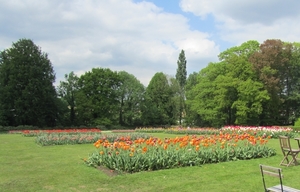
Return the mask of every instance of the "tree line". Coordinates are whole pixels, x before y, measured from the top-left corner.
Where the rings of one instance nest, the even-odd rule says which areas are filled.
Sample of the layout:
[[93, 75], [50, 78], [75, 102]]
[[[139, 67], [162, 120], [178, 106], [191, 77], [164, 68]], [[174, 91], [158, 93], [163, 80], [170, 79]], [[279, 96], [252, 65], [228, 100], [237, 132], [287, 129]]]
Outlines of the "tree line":
[[187, 62], [184, 50], [180, 52], [177, 62], [177, 69], [175, 77], [157, 71], [146, 88], [134, 75], [124, 71], [113, 71], [108, 68], [94, 68], [80, 76], [71, 71], [57, 87], [54, 86], [55, 73], [47, 54], [30, 39], [20, 39], [9, 48], [0, 52], [0, 125], [5, 126], [31, 125], [41, 127], [68, 126], [104, 126], [109, 129], [117, 125], [131, 127], [144, 126], [182, 125], [186, 126], [219, 127], [226, 125], [282, 125], [291, 124], [299, 117], [300, 91], [299, 87], [300, 83], [300, 44], [283, 42], [279, 40], [267, 40], [261, 44], [256, 41], [248, 41], [239, 46], [230, 48], [219, 54], [219, 62], [209, 63], [207, 67], [188, 76], [186, 68]]

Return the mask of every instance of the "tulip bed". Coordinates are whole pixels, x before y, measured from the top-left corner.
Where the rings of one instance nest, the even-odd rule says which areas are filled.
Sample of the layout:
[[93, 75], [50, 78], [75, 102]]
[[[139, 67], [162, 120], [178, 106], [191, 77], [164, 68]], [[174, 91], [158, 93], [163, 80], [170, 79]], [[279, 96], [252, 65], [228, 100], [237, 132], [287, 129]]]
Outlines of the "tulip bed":
[[131, 133], [136, 131], [134, 130], [113, 130], [110, 132], [115, 133]]
[[151, 133], [161, 133], [165, 132], [165, 129], [163, 128], [136, 128], [135, 131], [136, 132]]
[[100, 134], [96, 132], [92, 133], [83, 133], [73, 134], [72, 132], [68, 134], [66, 133], [61, 134], [54, 133], [50, 134], [46, 133], [37, 135], [36, 139], [36, 143], [43, 146], [55, 145], [80, 144], [84, 144], [93, 143], [99, 140], [107, 140], [111, 142], [118, 141], [123, 138], [129, 137], [134, 138], [147, 138], [150, 136], [145, 134], [140, 133], [126, 134]]
[[294, 138], [298, 135], [298, 132], [294, 131], [293, 129], [288, 127], [270, 126], [269, 127], [263, 126], [254, 127], [248, 126], [226, 126], [220, 129], [212, 128], [170, 128], [166, 129], [158, 128], [138, 128], [137, 127], [136, 132], [140, 132], [151, 133], [162, 132], [170, 134], [174, 134], [197, 135], [213, 135], [221, 133], [219, 132], [226, 133], [247, 133], [254, 136], [269, 137], [274, 138], [278, 138], [279, 135], [282, 135]]
[[269, 157], [276, 154], [275, 149], [270, 148], [265, 145], [270, 137], [263, 138], [259, 136], [254, 136], [247, 133], [240, 134], [232, 133], [221, 133], [217, 135], [208, 135], [204, 136], [188, 135], [181, 137], [160, 139], [158, 138], [151, 137], [147, 139], [143, 138], [138, 138], [134, 139], [129, 137], [125, 137], [113, 142], [106, 139], [101, 139], [93, 144], [98, 149], [86, 159], [84, 159], [85, 163], [90, 166], [104, 166], [110, 169], [120, 172], [133, 173], [143, 171], [148, 171], [188, 166], [200, 166], [207, 163], [215, 163], [228, 161], [243, 160], [257, 158]]
[[200, 135], [211, 135], [218, 134], [220, 133], [220, 129], [212, 128], [169, 128], [165, 130], [165, 133], [172, 134], [180, 134], [195, 135], [193, 134]]
[[264, 137], [278, 138], [279, 135], [287, 136], [291, 138], [296, 138], [294, 137], [298, 136], [298, 132], [289, 127], [271, 126], [257, 126], [259, 127], [253, 126], [226, 126], [221, 129], [223, 132], [234, 133], [234, 132], [243, 133], [245, 132], [250, 134], [253, 135]]
[[62, 135], [67, 134], [65, 135], [76, 134], [83, 134], [81, 133], [88, 134], [100, 134], [101, 132], [101, 130], [96, 128], [93, 128], [89, 129], [64, 129], [46, 130], [24, 130], [22, 131], [22, 135], [28, 137], [34, 137], [39, 135], [50, 134], [57, 134]]

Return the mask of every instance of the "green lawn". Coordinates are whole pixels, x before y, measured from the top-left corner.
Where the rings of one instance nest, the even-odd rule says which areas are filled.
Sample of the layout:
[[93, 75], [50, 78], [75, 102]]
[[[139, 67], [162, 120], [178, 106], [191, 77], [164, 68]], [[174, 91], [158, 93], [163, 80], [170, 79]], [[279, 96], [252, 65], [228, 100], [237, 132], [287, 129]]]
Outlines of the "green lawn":
[[[64, 192], [69, 191], [117, 191], [122, 192], [128, 191], [132, 192], [149, 191], [210, 191], [247, 191], [252, 192], [263, 191], [261, 177], [259, 169], [259, 164], [264, 164], [278, 167], [283, 156], [280, 150], [278, 140], [274, 139], [267, 144], [277, 150], [277, 155], [271, 158], [240, 161], [204, 165], [200, 167], [190, 167], [139, 173], [114, 176], [109, 176], [97, 169], [86, 166], [81, 159], [86, 157], [95, 150], [92, 144], [76, 145], [54, 146], [41, 147], [34, 143], [34, 138], [26, 137], [16, 134], [0, 134], [0, 191], [7, 192], [28, 191], [32, 192], [39, 191], [60, 191]], [[300, 166], [288, 167], [281, 167], [285, 176], [283, 184], [300, 189]], [[166, 134], [151, 134], [162, 138], [171, 136]], [[174, 137], [177, 135], [170, 135]]]

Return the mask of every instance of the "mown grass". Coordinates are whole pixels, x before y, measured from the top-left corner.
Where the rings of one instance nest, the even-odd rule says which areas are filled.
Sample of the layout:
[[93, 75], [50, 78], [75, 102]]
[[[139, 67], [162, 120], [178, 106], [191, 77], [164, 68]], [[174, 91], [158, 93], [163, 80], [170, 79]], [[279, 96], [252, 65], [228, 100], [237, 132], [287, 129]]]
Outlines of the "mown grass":
[[[88, 191], [125, 191], [135, 192], [154, 191], [188, 191], [231, 191], [247, 191], [251, 192], [263, 191], [261, 177], [259, 169], [259, 164], [264, 164], [283, 168], [284, 176], [284, 184], [300, 189], [299, 175], [300, 171], [300, 166], [286, 167], [278, 166], [283, 157], [277, 139], [270, 140], [268, 145], [276, 149], [277, 155], [270, 158], [212, 164], [204, 165], [200, 167], [190, 167], [122, 175], [114, 176], [109, 176], [95, 168], [87, 167], [82, 160], [95, 150], [92, 144], [53, 146], [42, 147], [34, 143], [34, 138], [26, 137], [16, 134], [11, 135], [7, 134], [0, 134], [0, 191], [11, 191], [15, 192], [20, 191], [24, 192], [27, 191]], [[157, 134], [151, 134], [161, 138], [168, 137], [175, 137], [179, 135]]]

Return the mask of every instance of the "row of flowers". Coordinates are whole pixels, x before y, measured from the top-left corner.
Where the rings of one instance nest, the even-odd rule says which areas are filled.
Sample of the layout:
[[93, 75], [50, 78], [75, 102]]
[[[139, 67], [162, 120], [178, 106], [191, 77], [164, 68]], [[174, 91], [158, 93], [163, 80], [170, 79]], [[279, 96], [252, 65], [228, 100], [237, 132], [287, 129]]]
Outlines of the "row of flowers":
[[133, 139], [140, 138], [149, 138], [149, 135], [141, 133], [121, 134], [114, 133], [108, 134], [92, 134], [88, 133], [72, 134], [54, 134], [56, 133], [51, 134], [43, 133], [45, 134], [41, 134], [37, 135], [36, 139], [36, 143], [42, 146], [59, 145], [85, 144], [92, 143], [93, 143], [99, 140], [106, 140], [110, 142], [125, 141], [130, 139], [128, 138], [135, 138]]
[[212, 128], [169, 128], [165, 129], [161, 128], [138, 128], [134, 130], [137, 132], [154, 133], [165, 132], [163, 133], [174, 134], [195, 135], [213, 135], [221, 133], [219, 132], [226, 133], [247, 133], [251, 135], [254, 135], [264, 137], [278, 138], [279, 135], [282, 135], [287, 136], [293, 138], [297, 136], [298, 132], [294, 131], [293, 129], [289, 127], [269, 126], [258, 126], [254, 127], [248, 126], [226, 126], [220, 129]]
[[102, 138], [93, 144], [98, 149], [86, 159], [84, 159], [85, 163], [90, 166], [104, 166], [117, 171], [131, 173], [142, 171], [165, 169], [187, 166], [199, 166], [206, 163], [215, 163], [219, 162], [241, 160], [266, 157], [272, 156], [276, 154], [275, 150], [270, 148], [265, 145], [268, 141], [269, 138], [264, 138], [257, 136], [253, 136], [247, 133], [241, 134], [224, 134], [222, 133], [218, 135], [196, 136], [189, 135], [182, 137], [160, 139], [151, 137], [147, 139], [143, 138], [134, 139], [129, 137], [112, 142]]
[[111, 130], [112, 133], [131, 133], [136, 131], [134, 130], [126, 130], [120, 129], [122, 130]]
[[68, 135], [73, 135], [85, 133], [86, 134], [100, 134], [101, 132], [101, 130], [96, 128], [92, 128], [90, 129], [64, 129], [46, 130], [24, 130], [21, 132], [23, 136], [32, 137], [40, 135], [49, 134], [49, 135], [51, 134]]

